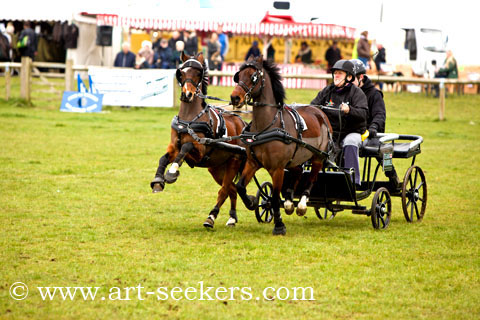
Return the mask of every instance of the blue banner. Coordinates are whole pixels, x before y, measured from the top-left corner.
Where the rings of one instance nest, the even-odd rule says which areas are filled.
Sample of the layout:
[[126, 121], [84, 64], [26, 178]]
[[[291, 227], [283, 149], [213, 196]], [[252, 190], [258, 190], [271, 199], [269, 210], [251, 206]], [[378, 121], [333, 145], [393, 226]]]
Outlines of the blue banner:
[[94, 112], [101, 112], [102, 106], [103, 94], [95, 94], [86, 92], [64, 91], [60, 111], [69, 112], [77, 112], [81, 113]]

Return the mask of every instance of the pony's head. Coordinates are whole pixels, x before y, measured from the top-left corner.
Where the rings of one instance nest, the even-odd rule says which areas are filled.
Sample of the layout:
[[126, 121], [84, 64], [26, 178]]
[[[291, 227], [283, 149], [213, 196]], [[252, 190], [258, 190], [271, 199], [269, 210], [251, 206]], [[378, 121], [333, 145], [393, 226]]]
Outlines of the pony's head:
[[266, 85], [265, 79], [266, 79], [267, 74], [270, 79], [271, 90], [273, 90], [276, 104], [283, 104], [285, 97], [285, 91], [281, 82], [280, 70], [274, 63], [268, 60], [263, 60], [262, 56], [257, 57], [251, 57], [241, 66], [239, 70], [234, 76], [234, 80], [237, 84], [237, 85], [231, 95], [231, 102], [233, 106], [239, 107], [249, 102], [250, 98], [255, 98], [260, 96]]
[[245, 63], [241, 65], [239, 71], [234, 76], [234, 80], [237, 85], [231, 95], [231, 102], [234, 107], [240, 107], [246, 103], [248, 103], [251, 98], [261, 94], [264, 85], [263, 62], [263, 56], [255, 57], [251, 56]]
[[194, 56], [189, 56], [182, 51], [180, 58], [183, 64], [176, 70], [176, 78], [182, 89], [181, 97], [180, 100], [188, 103], [192, 102], [197, 92], [201, 91], [205, 95], [207, 94], [208, 80], [208, 72], [202, 52]]

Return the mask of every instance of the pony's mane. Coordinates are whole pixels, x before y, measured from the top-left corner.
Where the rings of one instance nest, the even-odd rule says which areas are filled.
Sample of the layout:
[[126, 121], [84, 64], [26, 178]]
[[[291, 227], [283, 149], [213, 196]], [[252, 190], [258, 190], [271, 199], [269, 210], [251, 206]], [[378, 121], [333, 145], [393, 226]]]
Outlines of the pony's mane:
[[[282, 79], [280, 72], [280, 68], [271, 60], [263, 60], [263, 68], [270, 78], [273, 92], [275, 100], [277, 104], [283, 105], [285, 100], [286, 96], [285, 90], [281, 81]], [[241, 65], [239, 71], [241, 71], [248, 67], [248, 66], [252, 64], [248, 62]]]
[[286, 95], [284, 87], [281, 81], [282, 79], [280, 72], [280, 68], [271, 60], [263, 60], [263, 67], [269, 76], [272, 84], [272, 88], [275, 99], [277, 104], [283, 105]]

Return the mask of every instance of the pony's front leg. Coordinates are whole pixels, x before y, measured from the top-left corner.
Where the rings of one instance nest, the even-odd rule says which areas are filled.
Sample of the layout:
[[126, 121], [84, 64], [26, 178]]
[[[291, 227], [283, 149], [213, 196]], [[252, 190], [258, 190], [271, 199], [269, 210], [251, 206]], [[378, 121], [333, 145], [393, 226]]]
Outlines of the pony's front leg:
[[167, 148], [167, 152], [160, 158], [158, 167], [156, 172], [155, 177], [151, 183], [150, 184], [153, 193], [155, 193], [163, 191], [165, 184], [165, 179], [164, 175], [167, 165], [172, 162], [172, 161], [174, 157], [177, 152], [172, 144], [169, 144]]
[[161, 157], [159, 161], [159, 165], [156, 172], [155, 177], [151, 182], [150, 185], [152, 189], [152, 192], [155, 193], [163, 191], [165, 184], [164, 172], [169, 162], [169, 154], [167, 153]]
[[318, 172], [322, 170], [323, 165], [323, 161], [312, 161], [312, 166], [310, 174], [308, 179], [308, 183], [297, 206], [297, 208], [296, 212], [298, 216], [303, 216], [306, 214], [307, 210], [307, 203], [309, 200], [310, 194], [314, 184], [317, 179], [318, 173]]
[[259, 169], [258, 166], [254, 160], [248, 160], [243, 170], [240, 178], [236, 185], [237, 192], [240, 196], [244, 204], [248, 210], [255, 210], [258, 205], [258, 201], [255, 196], [248, 195], [247, 192], [246, 187], [253, 177], [256, 171]]
[[283, 182], [284, 174], [284, 168], [280, 168], [271, 173], [273, 189], [272, 192], [272, 206], [274, 222], [275, 226], [272, 232], [273, 235], [286, 235], [286, 227], [282, 220], [280, 212], [280, 194]]
[[193, 142], [190, 142], [183, 144], [179, 153], [171, 165], [165, 176], [165, 181], [170, 184], [175, 182], [180, 174], [178, 170], [179, 168], [182, 164], [186, 156], [194, 147], [194, 146]]

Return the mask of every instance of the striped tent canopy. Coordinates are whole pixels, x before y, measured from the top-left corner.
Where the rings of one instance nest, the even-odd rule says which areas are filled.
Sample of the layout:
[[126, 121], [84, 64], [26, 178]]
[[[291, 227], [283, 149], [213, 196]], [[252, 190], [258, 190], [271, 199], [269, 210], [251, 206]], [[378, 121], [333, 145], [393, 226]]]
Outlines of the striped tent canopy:
[[267, 14], [260, 22], [217, 21], [209, 20], [175, 19], [163, 18], [147, 18], [106, 14], [97, 14], [97, 25], [108, 25], [139, 29], [150, 29], [171, 31], [176, 30], [194, 30], [206, 32], [212, 32], [216, 31], [219, 25], [223, 25], [223, 31], [243, 35], [264, 35], [280, 37], [312, 38], [317, 39], [354, 39], [355, 33], [355, 28], [332, 24], [310, 23], [304, 23], [296, 22], [290, 17], [286, 18], [283, 16], [272, 16]]

